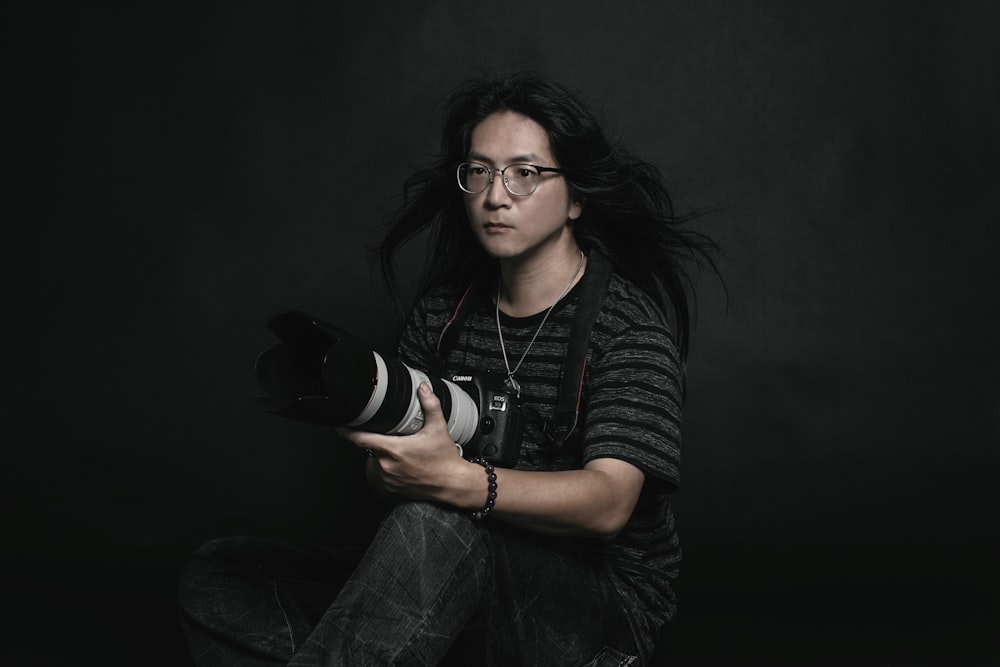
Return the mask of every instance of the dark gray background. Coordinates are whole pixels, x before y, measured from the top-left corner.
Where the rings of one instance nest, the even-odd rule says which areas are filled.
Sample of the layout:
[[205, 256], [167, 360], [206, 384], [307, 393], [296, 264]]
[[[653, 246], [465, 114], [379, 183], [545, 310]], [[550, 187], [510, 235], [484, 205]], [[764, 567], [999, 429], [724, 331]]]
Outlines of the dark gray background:
[[[715, 278], [698, 276], [699, 316], [690, 359], [683, 485], [676, 504], [686, 552], [680, 616], [661, 653], [676, 664], [986, 664], [999, 657], [989, 637], [997, 624], [997, 479], [1000, 418], [996, 269], [1000, 54], [1000, 5], [993, 2], [537, 2], [531, 3], [220, 3], [184, 10], [173, 5], [88, 8], [43, 4], [7, 15], [13, 45], [7, 104], [14, 112], [6, 270], [9, 385], [5, 518], [8, 625], [3, 649], [14, 664], [186, 665], [176, 621], [175, 578], [189, 552], [212, 536], [241, 533], [327, 540], [359, 529], [365, 514], [352, 469], [358, 460], [325, 430], [271, 417], [253, 409], [252, 359], [274, 340], [264, 326], [268, 316], [289, 306], [311, 311], [390, 351], [398, 323], [365, 254], [407, 173], [436, 151], [441, 100], [459, 79], [508, 67], [534, 67], [577, 89], [603, 113], [613, 134], [663, 170], [681, 209], [713, 208], [698, 224], [725, 246], [729, 303]], [[414, 276], [421, 252], [407, 253], [407, 275]]]

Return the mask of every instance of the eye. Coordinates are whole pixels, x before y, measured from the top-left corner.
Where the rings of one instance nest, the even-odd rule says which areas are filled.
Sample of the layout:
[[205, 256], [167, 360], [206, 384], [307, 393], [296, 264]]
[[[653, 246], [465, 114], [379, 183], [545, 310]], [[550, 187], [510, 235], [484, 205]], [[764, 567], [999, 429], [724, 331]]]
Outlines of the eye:
[[518, 176], [524, 178], [528, 178], [537, 174], [535, 171], [529, 167], [519, 167], [517, 172]]
[[470, 165], [469, 170], [470, 174], [479, 176], [484, 175], [488, 172], [485, 167], [476, 165]]

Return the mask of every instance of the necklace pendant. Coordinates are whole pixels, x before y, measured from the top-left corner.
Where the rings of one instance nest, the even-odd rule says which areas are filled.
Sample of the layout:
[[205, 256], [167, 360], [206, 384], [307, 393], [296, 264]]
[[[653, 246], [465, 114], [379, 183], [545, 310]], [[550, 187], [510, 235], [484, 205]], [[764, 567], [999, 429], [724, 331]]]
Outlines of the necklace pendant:
[[520, 384], [514, 379], [512, 375], [508, 375], [507, 379], [504, 382], [504, 386], [509, 390], [513, 392], [517, 398], [520, 398], [521, 388]]

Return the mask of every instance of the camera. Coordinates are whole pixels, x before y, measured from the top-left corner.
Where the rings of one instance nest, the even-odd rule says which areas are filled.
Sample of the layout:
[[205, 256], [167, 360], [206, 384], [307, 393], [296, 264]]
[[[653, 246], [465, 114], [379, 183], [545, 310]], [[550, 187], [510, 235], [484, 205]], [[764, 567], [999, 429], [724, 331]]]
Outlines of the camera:
[[412, 368], [395, 359], [381, 355], [343, 330], [299, 311], [287, 311], [270, 318], [267, 326], [282, 341], [260, 352], [255, 363], [256, 380], [265, 394], [254, 398], [255, 405], [264, 411], [305, 422], [330, 426], [344, 426], [383, 434], [402, 435], [416, 432], [423, 426], [424, 416], [415, 390], [425, 381], [440, 400], [449, 433], [468, 458], [479, 456], [497, 465], [511, 467], [516, 463], [520, 449], [523, 417], [516, 397], [503, 386], [498, 375], [490, 372], [455, 374], [446, 380]]

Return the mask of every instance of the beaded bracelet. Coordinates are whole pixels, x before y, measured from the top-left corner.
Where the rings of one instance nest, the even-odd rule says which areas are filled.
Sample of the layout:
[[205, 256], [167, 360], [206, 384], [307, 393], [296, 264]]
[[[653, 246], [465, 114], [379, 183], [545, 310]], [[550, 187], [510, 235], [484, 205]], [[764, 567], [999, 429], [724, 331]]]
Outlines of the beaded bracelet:
[[497, 477], [495, 473], [495, 469], [492, 464], [480, 457], [476, 457], [470, 461], [484, 467], [488, 480], [488, 496], [485, 504], [482, 510], [475, 511], [471, 513], [472, 518], [476, 520], [483, 520], [494, 507], [497, 495]]

